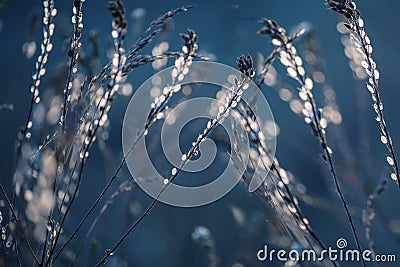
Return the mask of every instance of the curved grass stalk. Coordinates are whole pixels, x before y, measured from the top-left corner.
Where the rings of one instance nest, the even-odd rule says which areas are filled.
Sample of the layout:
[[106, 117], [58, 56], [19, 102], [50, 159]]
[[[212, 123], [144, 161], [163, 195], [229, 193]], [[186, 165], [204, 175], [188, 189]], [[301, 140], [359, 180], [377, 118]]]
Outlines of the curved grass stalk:
[[[299, 86], [299, 96], [304, 102], [303, 114], [305, 118], [305, 122], [310, 126], [314, 134], [318, 139], [324, 153], [323, 158], [327, 164], [337, 192], [345, 212], [358, 250], [361, 256], [362, 251], [358, 236], [355, 227], [352, 216], [349, 209], [337, 177], [332, 158], [332, 150], [328, 145], [326, 134], [325, 130], [327, 126], [327, 121], [322, 114], [322, 110], [318, 108], [312, 92], [313, 86], [312, 80], [306, 76], [305, 70], [302, 64], [303, 61], [301, 57], [297, 55], [297, 50], [292, 44], [287, 41], [291, 39], [286, 34], [286, 30], [278, 25], [275, 21], [268, 19], [263, 19], [259, 22], [264, 26], [258, 33], [271, 36], [273, 45], [277, 47], [283, 47], [283, 49], [280, 53], [280, 60], [282, 64], [286, 69], [289, 76], [298, 82]], [[294, 34], [294, 36], [298, 36], [304, 33], [304, 29]], [[365, 265], [364, 258], [362, 260], [363, 267]]]
[[378, 123], [380, 128], [380, 140], [388, 150], [389, 154], [386, 158], [386, 160], [392, 171], [390, 175], [391, 179], [396, 183], [400, 190], [399, 173], [399, 167], [391, 135], [385, 121], [383, 110], [383, 104], [380, 96], [379, 87], [380, 72], [378, 71], [376, 63], [372, 57], [373, 48], [369, 37], [365, 31], [364, 25], [364, 21], [361, 16], [360, 12], [357, 8], [355, 3], [348, 0], [326, 0], [325, 3], [329, 5], [330, 9], [344, 15], [348, 19], [348, 23], [345, 23], [346, 28], [350, 30], [350, 36], [358, 52], [362, 58], [361, 64], [368, 76], [368, 81], [366, 84], [367, 89], [371, 94], [373, 102], [373, 108], [377, 115], [375, 119]]
[[118, 248], [130, 234], [150, 212], [154, 207], [163, 193], [167, 190], [169, 184], [171, 184], [183, 169], [186, 164], [196, 155], [198, 154], [198, 150], [201, 143], [208, 138], [209, 135], [229, 113], [232, 108], [240, 101], [243, 91], [247, 88], [252, 78], [255, 74], [253, 67], [253, 61], [250, 55], [239, 57], [237, 63], [239, 68], [242, 73], [242, 76], [240, 80], [236, 80], [236, 83], [231, 90], [231, 93], [228, 95], [226, 103], [222, 106], [215, 118], [209, 121], [206, 127], [202, 133], [200, 133], [196, 141], [192, 143], [191, 147], [186, 154], [182, 155], [182, 160], [178, 168], [174, 167], [171, 171], [170, 177], [164, 180], [164, 185], [158, 194], [144, 212], [126, 231], [111, 249], [107, 249], [105, 255], [95, 266], [97, 267], [105, 263], [108, 258], [113, 255]]

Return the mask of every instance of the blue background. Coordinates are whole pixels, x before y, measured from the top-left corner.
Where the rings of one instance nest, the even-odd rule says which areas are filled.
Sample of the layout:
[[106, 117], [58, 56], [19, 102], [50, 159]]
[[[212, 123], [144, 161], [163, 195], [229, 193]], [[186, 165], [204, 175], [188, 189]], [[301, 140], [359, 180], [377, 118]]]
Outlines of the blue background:
[[[322, 54], [325, 60], [327, 78], [334, 89], [343, 117], [341, 128], [327, 130], [335, 150], [337, 143], [345, 143], [355, 161], [351, 163], [339, 158], [335, 158], [344, 190], [353, 212], [359, 234], [366, 248], [360, 209], [365, 207], [366, 197], [385, 170], [385, 149], [379, 142], [378, 126], [374, 121], [374, 115], [369, 94], [362, 81], [354, 79], [343, 51], [340, 35], [336, 30], [337, 17], [320, 1], [269, 0], [265, 1], [159, 1], [149, 0], [145, 1], [124, 1], [128, 15], [136, 8], [145, 8], [145, 19], [141, 25], [130, 26], [127, 41], [128, 45], [155, 18], [166, 11], [187, 4], [196, 4], [195, 8], [174, 18], [171, 34], [167, 38], [171, 48], [179, 49], [181, 42], [177, 34], [191, 27], [198, 33], [200, 50], [216, 55], [216, 61], [234, 66], [237, 55], [248, 53], [254, 55], [258, 52], [267, 55], [272, 49], [269, 40], [256, 34], [259, 27], [257, 20], [262, 17], [272, 18], [288, 29], [305, 20], [312, 23], [318, 36]], [[127, 240], [110, 262], [116, 264], [117, 259], [129, 262], [129, 266], [206, 266], [204, 251], [190, 239], [195, 226], [202, 225], [209, 228], [215, 240], [219, 266], [232, 266], [236, 261], [248, 266], [265, 266], [256, 260], [256, 252], [266, 244], [272, 244], [271, 235], [268, 231], [269, 215], [263, 213], [265, 207], [249, 195], [243, 187], [237, 186], [231, 193], [215, 203], [202, 207], [189, 209], [177, 208], [159, 204]], [[24, 57], [21, 48], [24, 42], [34, 40], [39, 44], [41, 33], [40, 25], [31, 33], [32, 15], [41, 11], [41, 3], [37, 1], [15, 1], [7, 0], [0, 14], [2, 25], [0, 33], [0, 103], [13, 103], [14, 112], [0, 112], [0, 121], [2, 126], [0, 142], [0, 181], [9, 188], [13, 170], [14, 142], [18, 131], [24, 122], [29, 105], [29, 89], [36, 56], [29, 60]], [[277, 155], [282, 165], [293, 172], [307, 186], [309, 193], [327, 201], [328, 206], [322, 209], [301, 204], [315, 231], [327, 245], [335, 246], [337, 238], [345, 237], [351, 247], [355, 247], [342, 209], [338, 201], [327, 169], [319, 156], [319, 145], [302, 119], [291, 112], [286, 104], [278, 98], [273, 90], [266, 88], [265, 94], [268, 98], [276, 120], [281, 130], [278, 140]], [[381, 74], [380, 86], [382, 99], [385, 106], [385, 115], [394, 140], [395, 148], [400, 151], [399, 99], [398, 66], [400, 61], [399, 48], [399, 35], [400, 23], [398, 19], [399, 2], [392, 0], [380, 1], [357, 1], [374, 48], [373, 54]], [[96, 194], [116, 167], [121, 154], [120, 132], [124, 110], [129, 99], [120, 99], [113, 107], [111, 115], [110, 161], [106, 161], [97, 149], [89, 162], [77, 205], [72, 214], [67, 226], [72, 228], [95, 198]], [[96, 254], [89, 257], [98, 258], [103, 255], [103, 250], [113, 244], [133, 220], [128, 211], [134, 202], [143, 209], [152, 200], [137, 188], [126, 194], [106, 215], [95, 231], [95, 241], [99, 247]], [[373, 228], [379, 253], [398, 253], [400, 232], [388, 232], [387, 227], [400, 224], [398, 207], [399, 193], [391, 180], [385, 195], [379, 204], [384, 219], [378, 217]], [[45, 84], [49, 84], [59, 65], [67, 61], [66, 53], [60, 48], [68, 39], [63, 33], [71, 30], [70, 20], [72, 1], [56, 1], [58, 12], [56, 20], [55, 48], [50, 56]], [[106, 62], [105, 51], [111, 43], [109, 35], [111, 17], [106, 7], [108, 1], [86, 1], [83, 8], [84, 18], [84, 41], [90, 29], [97, 29], [102, 39], [102, 63]], [[129, 81], [136, 87], [153, 74], [151, 68], [142, 68], [131, 74]], [[243, 213], [245, 220], [241, 225], [233, 216], [232, 209], [238, 209]], [[125, 170], [118, 181], [128, 179], [129, 173]], [[331, 131], [340, 131], [346, 138], [338, 138]], [[354, 266], [349, 263], [342, 266]]]

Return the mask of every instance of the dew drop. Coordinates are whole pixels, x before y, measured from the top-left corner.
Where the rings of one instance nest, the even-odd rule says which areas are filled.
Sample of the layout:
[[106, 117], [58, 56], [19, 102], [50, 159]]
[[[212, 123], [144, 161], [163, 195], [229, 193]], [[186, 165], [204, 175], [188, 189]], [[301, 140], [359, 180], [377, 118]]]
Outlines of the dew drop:
[[383, 144], [387, 144], [388, 141], [386, 137], [382, 135], [380, 139]]
[[301, 66], [300, 65], [297, 69], [298, 73], [302, 76], [306, 75], [305, 74], [305, 69]]
[[326, 119], [324, 118], [323, 117], [320, 121], [320, 125], [323, 129], [327, 128], [328, 123]]
[[162, 119], [164, 117], [164, 113], [163, 112], [159, 112], [161, 113], [158, 113], [156, 117], [158, 121], [159, 120]]
[[369, 66], [367, 62], [368, 61], [362, 60], [361, 62], [361, 66], [365, 69], [369, 68]]
[[306, 227], [304, 223], [300, 222], [299, 221], [299, 226], [304, 232], [306, 229]]
[[173, 68], [171, 72], [171, 76], [174, 78], [178, 76], [178, 72], [176, 68]]
[[175, 92], [179, 92], [181, 88], [181, 85], [179, 84], [175, 86], [174, 85], [173, 90]]
[[40, 70], [39, 75], [42, 76], [45, 74], [46, 70], [46, 68], [45, 70], [44, 68]]
[[275, 38], [272, 40], [272, 44], [276, 46], [281, 46], [282, 44], [283, 43], [279, 40]]
[[50, 42], [46, 47], [46, 51], [49, 52], [52, 50], [53, 46]]
[[302, 64], [302, 58], [298, 56], [296, 56], [295, 59], [296, 64], [299, 66], [303, 65]]
[[306, 93], [304, 91], [300, 91], [299, 94], [300, 99], [303, 99], [301, 100], [306, 101], [308, 97]]
[[111, 33], [113, 39], [114, 39], [118, 38], [118, 34], [119, 36], [118, 31], [114, 30], [113, 30]]
[[106, 249], [106, 254], [110, 256], [112, 256], [116, 253], [110, 250], [111, 249]]
[[374, 94], [374, 90], [372, 86], [369, 84], [367, 84], [367, 89], [371, 92], [369, 93]]
[[373, 49], [371, 45], [367, 45], [366, 47], [367, 53], [371, 54], [373, 50]]
[[177, 174], [177, 169], [175, 168], [173, 168], [171, 172], [171, 173], [173, 176]]
[[308, 78], [305, 80], [305, 87], [306, 85], [307, 89], [312, 90], [313, 88], [313, 83], [312, 79]]
[[393, 166], [394, 165], [394, 161], [392, 157], [389, 156], [386, 158], [389, 165]]
[[365, 34], [363, 38], [364, 40], [367, 44], [371, 44], [370, 38]]
[[289, 76], [293, 78], [297, 76], [297, 74], [296, 70], [291, 67], [289, 67], [288, 69], [287, 67], [287, 72]]
[[364, 27], [364, 23], [363, 19], [360, 18], [358, 21], [359, 28], [360, 26], [361, 28]]
[[304, 108], [308, 111], [312, 111], [312, 104], [310, 102], [306, 101], [304, 104]]
[[374, 72], [374, 76], [377, 81], [380, 77], [380, 74], [378, 70], [375, 69]]
[[285, 66], [289, 66], [291, 64], [287, 58], [288, 57], [282, 57], [281, 55], [280, 60], [281, 64], [283, 64]]

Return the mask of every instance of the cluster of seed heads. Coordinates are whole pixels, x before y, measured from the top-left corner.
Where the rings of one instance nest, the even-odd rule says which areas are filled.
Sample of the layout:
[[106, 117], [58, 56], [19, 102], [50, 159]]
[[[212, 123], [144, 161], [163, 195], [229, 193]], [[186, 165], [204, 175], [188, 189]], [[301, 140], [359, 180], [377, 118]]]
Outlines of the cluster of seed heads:
[[33, 81], [30, 91], [32, 95], [30, 110], [28, 115], [28, 119], [24, 129], [22, 131], [22, 139], [30, 139], [31, 135], [30, 129], [32, 128], [33, 124], [31, 119], [33, 107], [34, 104], [38, 104], [40, 102], [39, 89], [41, 81], [41, 77], [45, 76], [46, 70], [45, 66], [48, 60], [48, 56], [52, 49], [53, 45], [51, 39], [54, 34], [55, 26], [53, 20], [57, 13], [57, 9], [55, 8], [53, 0], [48, 0], [43, 2], [43, 9], [44, 13], [43, 18], [43, 39], [41, 45], [41, 52], [36, 62], [35, 66], [36, 70], [32, 77]]
[[149, 127], [156, 121], [160, 119], [164, 118], [164, 112], [169, 108], [167, 106], [173, 95], [181, 90], [181, 83], [185, 76], [189, 73], [189, 69], [193, 61], [193, 57], [196, 57], [198, 48], [198, 39], [197, 35], [194, 30], [188, 28], [188, 34], [179, 34], [185, 43], [182, 47], [182, 53], [176, 58], [174, 66], [171, 71], [171, 75], [172, 81], [170, 85], [165, 86], [162, 92], [161, 96], [155, 98], [150, 107], [150, 111], [148, 115], [144, 129], [146, 134]]
[[355, 2], [347, 1], [337, 1], [327, 1], [327, 3], [333, 11], [335, 11], [345, 15], [348, 20], [348, 22], [344, 24], [350, 31], [350, 36], [357, 51], [362, 59], [361, 64], [368, 76], [368, 80], [366, 86], [371, 95], [374, 110], [376, 113], [376, 120], [380, 127], [380, 140], [386, 147], [389, 153], [386, 157], [386, 160], [392, 170], [390, 176], [397, 184], [400, 189], [399, 174], [399, 168], [390, 133], [386, 124], [383, 112], [383, 104], [379, 92], [379, 85], [380, 73], [377, 68], [377, 65], [372, 56], [373, 49], [370, 38], [365, 31], [364, 21], [361, 17], [360, 11], [357, 8]]
[[73, 74], [77, 73], [78, 70], [77, 65], [79, 56], [79, 52], [82, 46], [81, 38], [83, 27], [83, 17], [82, 6], [85, 0], [74, 0], [72, 11], [73, 14], [71, 18], [71, 21], [73, 25], [73, 34], [71, 38], [70, 45], [68, 52], [68, 56], [70, 57], [70, 61], [67, 80], [66, 85], [64, 89], [64, 102], [62, 108], [62, 112], [60, 118], [60, 124], [65, 131], [65, 124], [67, 113], [67, 109], [69, 104], [71, 100], [71, 96], [72, 82]]
[[196, 141], [192, 142], [192, 147], [186, 152], [188, 153], [182, 155], [181, 160], [182, 160], [181, 164], [178, 169], [176, 167], [172, 169], [171, 174], [172, 175], [170, 179], [165, 179], [164, 183], [172, 182], [179, 172], [183, 167], [190, 159], [198, 154], [200, 144], [207, 138], [212, 131], [214, 129], [228, 116], [231, 109], [237, 106], [242, 97], [243, 91], [247, 89], [255, 73], [253, 65], [253, 60], [250, 55], [245, 56], [243, 55], [237, 59], [237, 63], [238, 67], [242, 73], [241, 77], [235, 79], [235, 83], [230, 90], [230, 91], [224, 102], [219, 106], [218, 112], [215, 118], [208, 121], [206, 126], [203, 131], [197, 137]]
[[285, 223], [286, 227], [295, 235], [301, 232], [299, 240], [303, 240], [303, 236], [309, 236], [308, 241], [303, 244], [308, 246], [307, 242], [313, 242], [312, 247], [322, 249], [326, 248], [316, 235], [309, 224], [308, 219], [304, 217], [298, 202], [298, 199], [292, 191], [288, 173], [285, 169], [281, 167], [278, 160], [272, 152], [265, 141], [265, 138], [255, 114], [253, 110], [247, 106], [246, 107], [241, 103], [233, 114], [234, 119], [240, 124], [242, 128], [248, 135], [251, 142], [257, 149], [257, 156], [253, 160], [257, 162], [252, 165], [256, 167], [261, 159], [262, 164], [266, 170], [270, 171], [267, 177], [262, 177], [264, 180], [264, 197], [268, 198], [273, 204], [278, 213], [293, 219], [294, 223]]

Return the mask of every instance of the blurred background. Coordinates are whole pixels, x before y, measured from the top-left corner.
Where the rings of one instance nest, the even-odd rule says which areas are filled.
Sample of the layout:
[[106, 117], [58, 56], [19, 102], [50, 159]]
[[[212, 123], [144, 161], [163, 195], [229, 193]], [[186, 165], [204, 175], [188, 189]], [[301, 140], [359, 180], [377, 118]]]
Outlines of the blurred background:
[[[208, 56], [213, 60], [235, 67], [236, 56], [248, 52], [256, 59], [269, 54], [273, 48], [269, 39], [255, 33], [260, 27], [257, 21], [263, 17], [274, 19], [289, 30], [303, 21], [315, 34], [324, 70], [324, 79], [314, 87], [317, 98], [322, 99], [322, 89], [327, 83], [333, 88], [341, 117], [327, 128], [328, 139], [334, 151], [334, 160], [344, 192], [350, 206], [363, 247], [367, 247], [361, 216], [367, 198], [383, 175], [388, 175], [385, 149], [379, 141], [379, 134], [369, 93], [366, 89], [362, 73], [354, 74], [346, 56], [342, 34], [336, 29], [339, 19], [336, 14], [328, 10], [322, 1], [269, 0], [185, 1], [125, 0], [128, 22], [127, 48], [144, 31], [152, 20], [167, 11], [185, 5], [196, 5], [192, 9], [173, 18], [157, 40], [168, 42], [170, 50], [180, 50], [181, 42], [178, 33], [185, 32], [187, 28], [193, 28], [199, 36], [199, 53]], [[214, 203], [196, 208], [176, 208], [159, 203], [108, 262], [109, 266], [207, 266], [209, 253], [195, 237], [205, 229], [195, 227], [202, 226], [208, 229], [212, 239], [218, 266], [282, 266], [279, 262], [265, 264], [257, 260], [256, 253], [266, 245], [279, 250], [280, 244], [273, 233], [273, 209], [250, 195], [245, 187], [239, 184], [232, 192]], [[6, 103], [14, 106], [13, 111], [0, 111], [0, 120], [2, 127], [0, 142], [0, 181], [9, 191], [14, 170], [14, 147], [17, 134], [24, 122], [29, 108], [31, 79], [37, 54], [30, 44], [35, 43], [39, 46], [42, 34], [41, 29], [42, 4], [38, 1], [20, 1], [2, 0], [0, 14], [0, 87], [0, 104]], [[277, 155], [282, 166], [293, 173], [319, 205], [300, 204], [316, 233], [327, 246], [335, 246], [338, 238], [347, 238], [350, 248], [356, 248], [327, 168], [321, 158], [319, 145], [309, 128], [277, 90], [264, 86], [263, 91], [269, 102], [279, 129], [277, 140]], [[396, 149], [400, 152], [400, 113], [397, 66], [400, 61], [398, 45], [400, 24], [397, 18], [400, 2], [393, 0], [381, 1], [359, 1], [358, 6], [365, 21], [365, 26], [374, 47], [373, 55], [381, 75], [380, 86], [385, 115]], [[119, 97], [110, 112], [111, 123], [105, 151], [95, 146], [85, 171], [85, 177], [77, 202], [67, 223], [67, 231], [73, 229], [116, 168], [122, 156], [121, 131], [123, 116], [130, 97]], [[121, 195], [102, 217], [81, 253], [80, 266], [91, 265], [104, 254], [104, 250], [114, 244], [128, 226], [153, 200], [137, 187]], [[61, 92], [64, 85], [69, 39], [72, 27], [70, 22], [72, 1], [55, 1], [58, 12], [55, 21], [54, 49], [50, 55], [46, 73], [41, 88], [41, 94], [46, 98], [46, 88]], [[400, 238], [400, 212], [397, 204], [400, 195], [393, 181], [389, 181], [385, 194], [377, 205], [377, 216], [372, 227], [378, 253], [398, 253]], [[111, 31], [111, 16], [107, 8], [107, 1], [99, 0], [84, 2], [83, 53], [89, 51], [90, 35], [98, 38], [99, 51], [98, 64], [102, 67], [107, 61], [107, 53], [112, 46]], [[155, 72], [150, 65], [134, 71], [128, 79], [134, 90]], [[124, 168], [109, 195], [118, 189], [118, 184], [130, 179], [130, 173]], [[282, 79], [293, 85], [277, 61], [276, 67]], [[71, 253], [77, 253], [83, 244], [75, 241], [71, 247]], [[81, 231], [77, 240], [83, 239], [90, 225]], [[342, 266], [359, 266], [359, 263], [346, 263]], [[383, 266], [398, 266], [393, 262]]]

